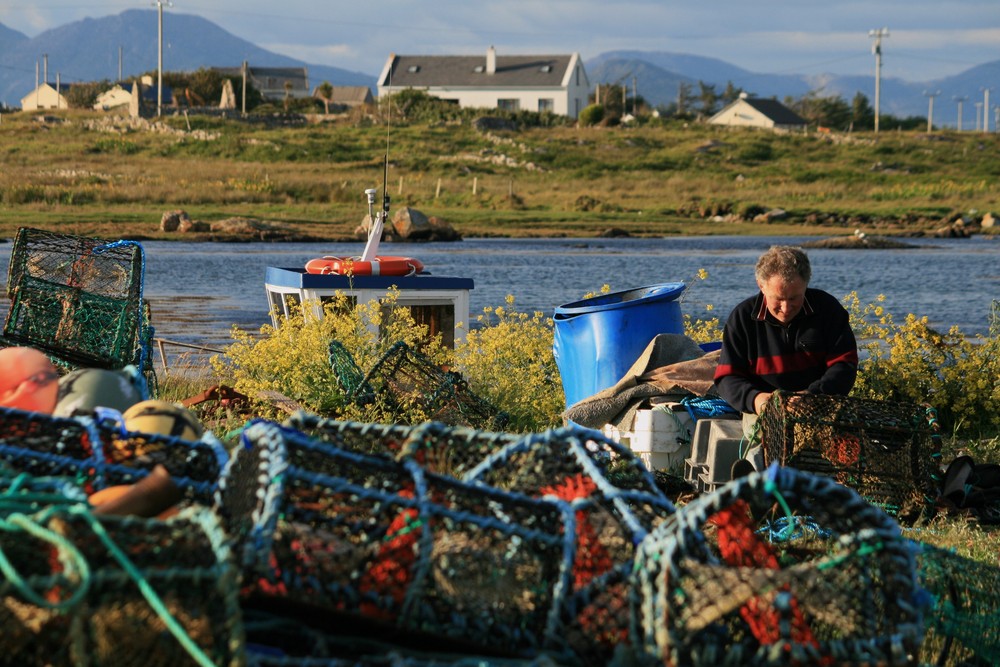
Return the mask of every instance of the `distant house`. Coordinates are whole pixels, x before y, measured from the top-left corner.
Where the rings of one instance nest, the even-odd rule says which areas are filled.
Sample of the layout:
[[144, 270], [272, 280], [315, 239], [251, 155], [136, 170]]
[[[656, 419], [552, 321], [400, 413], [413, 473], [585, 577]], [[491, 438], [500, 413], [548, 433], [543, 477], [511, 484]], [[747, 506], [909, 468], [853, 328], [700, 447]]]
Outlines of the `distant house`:
[[808, 122], [786, 106], [776, 100], [750, 97], [741, 94], [741, 97], [724, 108], [709, 119], [709, 123], [719, 125], [753, 127], [772, 129], [797, 130], [805, 130]]
[[[305, 98], [310, 97], [310, 91], [307, 68], [293, 68], [247, 67], [247, 77], [252, 87], [261, 93], [265, 100], [274, 101], [283, 101], [286, 97], [297, 98]], [[236, 79], [241, 79], [243, 75], [243, 67], [233, 68], [211, 68], [224, 76]]]
[[432, 96], [453, 102], [464, 108], [496, 108], [508, 110], [547, 111], [575, 118], [588, 103], [589, 83], [580, 55], [522, 55], [500, 56], [491, 45], [484, 56], [398, 56], [391, 53], [378, 80], [379, 97], [404, 89], [423, 90]]
[[[120, 82], [98, 95], [93, 106], [94, 110], [107, 111], [135, 106], [137, 114], [140, 107], [156, 107], [160, 92], [150, 76], [142, 76], [141, 82]], [[174, 104], [172, 87], [162, 86], [162, 101], [164, 106], [170, 106]]]
[[57, 84], [42, 83], [35, 89], [26, 96], [21, 98], [21, 109], [24, 111], [30, 111], [48, 109], [69, 109], [69, 104], [64, 94], [70, 89], [70, 84], [55, 83]]
[[[328, 101], [331, 106], [336, 106], [352, 108], [361, 106], [374, 104], [374, 98], [369, 87], [365, 86], [333, 86]], [[313, 92], [313, 97], [320, 99], [324, 98], [319, 92], [319, 86]]]

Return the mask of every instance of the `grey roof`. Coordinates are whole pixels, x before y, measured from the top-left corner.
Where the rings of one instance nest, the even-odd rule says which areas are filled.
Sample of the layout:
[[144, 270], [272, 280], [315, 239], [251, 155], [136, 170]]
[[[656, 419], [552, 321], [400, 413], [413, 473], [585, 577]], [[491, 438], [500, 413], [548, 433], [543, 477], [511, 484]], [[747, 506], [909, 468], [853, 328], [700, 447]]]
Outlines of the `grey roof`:
[[777, 125], [808, 125], [807, 121], [779, 101], [773, 99], [759, 98], [746, 98], [742, 100], [770, 119]]
[[380, 81], [379, 86], [406, 87], [429, 87], [433, 86], [472, 87], [560, 87], [573, 56], [567, 55], [532, 56], [528, 55], [496, 56], [496, 73], [486, 74], [486, 55], [477, 56], [395, 56], [388, 80]]
[[366, 86], [331, 86], [331, 92], [330, 101], [334, 103], [345, 104], [361, 104], [373, 101], [370, 88]]

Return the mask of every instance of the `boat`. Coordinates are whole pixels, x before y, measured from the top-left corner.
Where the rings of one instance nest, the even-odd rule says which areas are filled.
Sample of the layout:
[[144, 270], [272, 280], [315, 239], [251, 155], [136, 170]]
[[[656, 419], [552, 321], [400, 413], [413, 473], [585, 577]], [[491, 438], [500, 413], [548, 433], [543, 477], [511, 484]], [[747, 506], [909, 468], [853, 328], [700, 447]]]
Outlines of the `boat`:
[[366, 189], [371, 223], [365, 250], [356, 257], [338, 257], [326, 256], [309, 260], [301, 267], [266, 267], [265, 286], [273, 325], [305, 303], [317, 317], [323, 317], [323, 306], [341, 294], [359, 304], [383, 300], [391, 289], [397, 290], [396, 305], [409, 309], [416, 323], [427, 326], [431, 336], [441, 334], [443, 345], [452, 348], [463, 339], [469, 322], [470, 292], [475, 287], [472, 278], [432, 275], [417, 258], [378, 255], [379, 245], [389, 209], [389, 197], [383, 193], [383, 206], [377, 213], [373, 211], [377, 190]]

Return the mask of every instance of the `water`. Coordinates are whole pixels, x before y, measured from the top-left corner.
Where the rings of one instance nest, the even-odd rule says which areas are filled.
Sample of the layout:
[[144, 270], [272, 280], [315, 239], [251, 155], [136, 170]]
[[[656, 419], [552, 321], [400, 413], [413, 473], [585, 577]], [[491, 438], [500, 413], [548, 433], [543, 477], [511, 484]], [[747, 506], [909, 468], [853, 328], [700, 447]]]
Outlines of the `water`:
[[[719, 237], [648, 239], [471, 239], [460, 242], [381, 247], [386, 254], [410, 254], [420, 259], [432, 274], [471, 277], [476, 283], [470, 299], [472, 319], [486, 307], [502, 305], [507, 294], [514, 295], [518, 311], [552, 313], [555, 307], [577, 300], [607, 284], [615, 291], [664, 282], [684, 282], [690, 285], [681, 297], [682, 311], [696, 317], [715, 316], [723, 320], [734, 305], [755, 292], [753, 266], [760, 253], [772, 244], [797, 244], [810, 240], [805, 237]], [[146, 260], [145, 296], [150, 300], [157, 337], [218, 348], [228, 343], [231, 325], [254, 331], [269, 320], [263, 282], [265, 266], [300, 267], [309, 259], [323, 255], [359, 255], [364, 245], [357, 243], [264, 244], [260, 243], [192, 243], [144, 241]], [[903, 250], [809, 250], [814, 275], [811, 284], [840, 298], [855, 290], [865, 304], [884, 294], [884, 307], [900, 321], [908, 312], [927, 317], [935, 328], [958, 326], [968, 335], [986, 331], [991, 301], [1000, 298], [1000, 239], [976, 237], [969, 239], [907, 239], [915, 247]], [[11, 244], [0, 244], [0, 267], [8, 264]], [[705, 282], [694, 279], [701, 268], [710, 274]]]

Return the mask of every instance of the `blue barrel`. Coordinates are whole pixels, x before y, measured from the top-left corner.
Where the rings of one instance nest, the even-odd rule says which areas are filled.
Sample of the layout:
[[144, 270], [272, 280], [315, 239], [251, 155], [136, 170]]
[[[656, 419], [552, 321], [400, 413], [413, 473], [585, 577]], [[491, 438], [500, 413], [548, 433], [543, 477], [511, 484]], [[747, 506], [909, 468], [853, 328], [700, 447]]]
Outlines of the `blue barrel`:
[[656, 335], [664, 333], [681, 334], [684, 330], [682, 313], [677, 299], [685, 287], [685, 283], [663, 283], [593, 297], [557, 307], [554, 313], [554, 356], [559, 369], [567, 407], [617, 383], [626, 373]]

